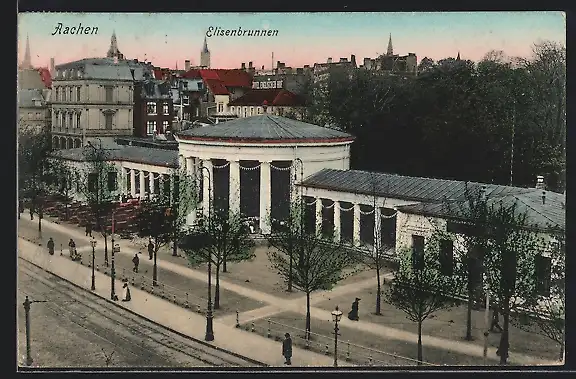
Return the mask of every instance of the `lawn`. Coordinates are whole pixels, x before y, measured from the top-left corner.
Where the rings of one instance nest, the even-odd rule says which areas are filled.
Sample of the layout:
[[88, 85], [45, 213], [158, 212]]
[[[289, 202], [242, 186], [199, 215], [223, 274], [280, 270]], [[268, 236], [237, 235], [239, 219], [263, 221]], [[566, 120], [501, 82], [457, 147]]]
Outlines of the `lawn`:
[[[361, 298], [358, 317], [362, 320], [412, 332], [417, 334], [417, 324], [407, 319], [404, 313], [382, 300], [381, 309], [382, 315], [375, 315], [376, 292], [375, 285], [371, 288], [361, 288], [354, 294], [332, 298], [323, 302], [314, 305], [331, 312], [335, 305], [340, 305], [345, 314], [349, 311], [349, 307], [355, 297]], [[423, 334], [459, 341], [464, 340], [466, 329], [466, 304], [449, 309], [437, 312], [423, 323]], [[525, 332], [511, 325], [510, 332], [510, 348], [512, 352], [553, 360], [557, 358], [559, 351], [558, 345], [548, 338], [538, 334]], [[473, 310], [472, 320], [474, 343], [483, 346], [484, 318], [484, 309], [480, 310]], [[500, 339], [500, 333], [490, 333], [489, 338], [489, 346], [497, 347]], [[386, 284], [383, 288], [384, 298], [388, 288]], [[502, 326], [502, 316], [500, 324]]]

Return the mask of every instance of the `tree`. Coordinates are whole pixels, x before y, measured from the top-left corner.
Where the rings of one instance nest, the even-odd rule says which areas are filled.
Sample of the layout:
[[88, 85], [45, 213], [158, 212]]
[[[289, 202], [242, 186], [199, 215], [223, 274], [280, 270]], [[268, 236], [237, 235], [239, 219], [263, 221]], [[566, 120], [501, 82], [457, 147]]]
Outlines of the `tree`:
[[48, 132], [44, 130], [39, 130], [31, 126], [23, 124], [19, 127], [18, 150], [19, 195], [22, 199], [26, 197], [31, 200], [30, 211], [31, 220], [35, 212], [38, 217], [38, 230], [41, 235], [42, 229], [42, 224], [44, 200], [48, 193], [47, 185], [49, 178], [50, 160], [48, 159], [52, 150], [50, 136]]
[[157, 287], [157, 253], [163, 247], [169, 244], [173, 237], [174, 233], [173, 229], [174, 227], [176, 213], [172, 211], [171, 204], [171, 199], [170, 195], [164, 196], [160, 195], [141, 202], [141, 208], [137, 217], [139, 229], [138, 234], [139, 237], [147, 237], [153, 240], [153, 255], [154, 259], [153, 268], [153, 285]]
[[171, 220], [173, 256], [178, 256], [178, 244], [182, 237], [185, 236], [190, 226], [188, 223], [188, 216], [190, 212], [196, 212], [199, 194], [199, 188], [197, 179], [194, 174], [190, 174], [184, 169], [180, 168], [171, 172], [171, 180], [174, 182], [172, 196], [168, 201], [171, 205]]
[[412, 251], [405, 250], [399, 254], [399, 264], [387, 294], [388, 302], [404, 312], [408, 319], [418, 324], [418, 365], [422, 364], [423, 359], [422, 344], [422, 324], [430, 315], [439, 310], [450, 308], [459, 302], [452, 297], [455, 288], [460, 288], [461, 282], [457, 275], [446, 275], [442, 273], [441, 261], [439, 251], [441, 238], [437, 235], [433, 235], [426, 244], [422, 241], [421, 245], [413, 246]]
[[554, 227], [551, 233], [552, 241], [546, 249], [550, 257], [542, 256], [544, 262], [548, 261], [548, 264], [544, 264], [544, 268], [536, 269], [533, 278], [535, 282], [534, 286], [535, 290], [524, 305], [525, 311], [511, 318], [512, 324], [526, 331], [543, 335], [559, 345], [559, 361], [564, 360], [565, 338], [565, 276], [566, 272], [565, 257], [565, 235], [564, 228]]
[[72, 200], [73, 187], [79, 180], [78, 174], [71, 169], [66, 163], [59, 159], [51, 158], [49, 170], [51, 191], [59, 195], [60, 195], [65, 208], [65, 220], [68, 220], [70, 216], [69, 211], [69, 205]]
[[194, 228], [190, 229], [182, 239], [180, 243], [180, 247], [184, 252], [192, 264], [211, 262], [215, 267], [216, 278], [214, 302], [214, 309], [220, 309], [220, 287], [219, 278], [220, 268], [224, 261], [224, 256], [229, 261], [238, 261], [250, 259], [255, 255], [253, 254], [254, 243], [246, 226], [244, 218], [240, 215], [235, 213], [227, 213], [220, 209], [210, 209], [210, 215]]
[[[292, 286], [306, 294], [307, 305], [306, 322], [306, 338], [310, 339], [310, 295], [313, 291], [330, 288], [345, 277], [344, 270], [357, 262], [340, 241], [335, 243], [331, 236], [326, 236], [319, 232], [307, 232], [302, 223], [297, 228], [293, 227], [290, 232], [284, 232], [274, 233], [269, 239], [271, 245], [280, 247], [280, 250], [268, 252], [268, 257], [272, 266], [287, 283], [291, 279]], [[290, 217], [296, 220], [302, 217], [297, 213]]]
[[536, 290], [536, 283], [534, 279], [535, 267], [535, 260], [538, 255], [543, 242], [528, 222], [528, 215], [526, 211], [521, 211], [517, 202], [506, 203], [502, 199], [488, 203], [487, 227], [489, 236], [487, 249], [484, 253], [484, 277], [486, 289], [490, 293], [503, 317], [503, 327], [498, 352], [501, 364], [506, 364], [509, 350], [509, 327], [511, 314], [530, 303], [530, 299]]
[[109, 160], [109, 152], [101, 145], [95, 146], [89, 142], [88, 146], [84, 147], [84, 155], [85, 169], [81, 175], [78, 184], [78, 192], [83, 195], [87, 202], [92, 216], [96, 224], [94, 229], [101, 233], [104, 239], [105, 264], [108, 264], [108, 225], [112, 224], [111, 216], [111, 212], [115, 207], [115, 201], [118, 199], [114, 192], [117, 188], [118, 182], [117, 178], [118, 174], [116, 167]]
[[[373, 191], [373, 206], [375, 218], [375, 224], [374, 243], [370, 246], [365, 246], [353, 252], [357, 255], [359, 262], [371, 269], [376, 271], [377, 288], [375, 314], [377, 315], [381, 315], [382, 280], [381, 275], [382, 269], [386, 266], [389, 261], [389, 257], [394, 253], [394, 244], [391, 239], [387, 238], [383, 239], [382, 232], [380, 225], [381, 220], [376, 219], [377, 212], [374, 210], [381, 205], [377, 204], [376, 184], [374, 178], [371, 178]], [[385, 217], [395, 217], [393, 216], [389, 216], [385, 215]]]

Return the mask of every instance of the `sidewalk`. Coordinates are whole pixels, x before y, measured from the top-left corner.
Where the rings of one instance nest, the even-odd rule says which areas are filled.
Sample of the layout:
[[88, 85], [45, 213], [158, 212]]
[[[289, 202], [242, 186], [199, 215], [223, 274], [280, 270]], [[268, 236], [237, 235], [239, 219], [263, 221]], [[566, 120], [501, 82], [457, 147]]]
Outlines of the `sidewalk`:
[[[119, 302], [117, 304], [155, 322], [197, 339], [203, 339], [205, 331], [205, 318], [170, 302], [149, 294], [136, 288], [131, 287], [132, 301], [127, 303]], [[228, 350], [275, 367], [283, 367], [283, 359], [281, 352], [281, 344], [270, 339], [226, 325], [214, 320], [214, 328], [215, 340], [209, 344]], [[67, 258], [58, 255], [50, 256], [45, 249], [34, 244], [18, 238], [18, 255], [31, 262], [88, 290], [90, 286], [91, 269], [71, 261]], [[332, 357], [293, 347], [293, 366], [298, 367], [310, 367], [333, 366]], [[109, 298], [110, 277], [96, 271], [96, 295], [105, 298]], [[115, 287], [120, 291], [122, 283], [118, 280]]]
[[[268, 306], [241, 313], [240, 324], [271, 316], [286, 311], [302, 314], [305, 312], [305, 297], [289, 300], [284, 299], [259, 291], [248, 288], [220, 279], [220, 287], [235, 292], [243, 296], [265, 302]], [[343, 318], [342, 325], [348, 327], [373, 334], [377, 338], [401, 341], [412, 343], [417, 340], [417, 335], [414, 333], [365, 321], [353, 322]], [[424, 335], [422, 340], [428, 346], [481, 358], [483, 354], [483, 347], [472, 343]], [[373, 285], [374, 279], [343, 286], [337, 287], [333, 290], [320, 292], [312, 295], [312, 304], [316, 304], [334, 296], [349, 292], [354, 287], [359, 288], [363, 285]], [[192, 279], [205, 281], [205, 273], [180, 265], [165, 261], [159, 260], [158, 267]], [[510, 351], [509, 364], [529, 365], [558, 364], [540, 358], [521, 354]], [[90, 240], [83, 233], [75, 228], [45, 221], [44, 227], [65, 232], [73, 238], [80, 240]], [[319, 308], [311, 307], [311, 317], [316, 319], [325, 320], [331, 316], [328, 311]], [[133, 255], [136, 251], [127, 240], [121, 240], [121, 254]], [[235, 325], [235, 315], [221, 318], [223, 325]], [[489, 348], [488, 356], [491, 361], [497, 360], [494, 348]]]

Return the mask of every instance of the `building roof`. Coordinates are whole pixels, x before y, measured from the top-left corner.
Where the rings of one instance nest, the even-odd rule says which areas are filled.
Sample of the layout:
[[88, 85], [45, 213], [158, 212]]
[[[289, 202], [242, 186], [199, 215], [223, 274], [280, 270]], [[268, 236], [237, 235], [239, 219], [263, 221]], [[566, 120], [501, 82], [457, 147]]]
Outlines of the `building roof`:
[[43, 77], [41, 72], [37, 69], [32, 68], [28, 69], [18, 69], [18, 89], [42, 89], [46, 88], [47, 84]]
[[172, 97], [171, 88], [170, 82], [164, 80], [148, 79], [142, 83], [142, 90], [141, 95], [143, 99], [168, 99]]
[[48, 68], [42, 67], [43, 68], [38, 68], [38, 71], [40, 75], [42, 81], [46, 87], [47, 88], [51, 88], [52, 80], [50, 71]]
[[[18, 91], [18, 108], [33, 108], [46, 107], [46, 101], [43, 92], [43, 90], [39, 89], [22, 89]], [[40, 101], [40, 105], [36, 105], [36, 101]]]
[[[178, 167], [178, 150], [161, 149], [139, 146], [128, 146], [118, 145], [115, 147], [106, 149], [110, 161], [122, 161], [145, 164], [156, 166], [174, 167]], [[86, 145], [85, 147], [55, 151], [53, 155], [60, 158], [80, 162], [85, 161], [87, 152], [92, 148]]]
[[227, 105], [232, 106], [259, 106], [263, 105], [265, 101], [268, 106], [287, 106], [296, 107], [305, 106], [305, 102], [304, 98], [298, 95], [284, 89], [262, 89], [260, 90], [253, 90], [238, 98], [232, 101]]
[[516, 200], [520, 210], [528, 211], [530, 222], [544, 228], [546, 224], [557, 225], [565, 225], [565, 215], [564, 208], [565, 196], [550, 191], [546, 191], [546, 202], [542, 205], [542, 190], [533, 188], [525, 188], [440, 179], [404, 176], [393, 174], [352, 170], [324, 169], [304, 179], [302, 186], [382, 197], [387, 197], [418, 202], [420, 203], [398, 207], [401, 212], [444, 217], [448, 216], [457, 217], [456, 209], [462, 209], [460, 204], [466, 201], [466, 190], [472, 193], [478, 193], [484, 185], [486, 189], [486, 197], [492, 201], [502, 201], [506, 204], [511, 204]]
[[182, 78], [195, 79], [201, 78], [214, 95], [228, 95], [229, 93], [228, 88], [233, 87], [243, 87], [250, 88], [252, 81], [250, 74], [245, 71], [237, 69], [192, 69], [182, 74]]
[[[128, 81], [145, 79], [146, 74], [153, 75], [153, 68], [149, 65], [144, 63], [131, 60], [119, 60], [117, 61], [113, 58], [86, 58], [77, 61], [69, 62], [56, 66], [56, 70], [60, 71], [65, 70], [72, 70], [73, 75], [69, 78], [73, 80], [79, 77], [75, 73], [80, 72], [83, 79], [93, 79], [116, 80]], [[67, 78], [59, 76], [51, 79], [66, 80]], [[134, 78], [132, 77], [131, 70], [134, 69]]]
[[282, 143], [297, 142], [336, 142], [353, 141], [354, 137], [347, 133], [279, 116], [265, 114], [249, 117], [237, 119], [199, 128], [184, 131], [177, 133], [178, 137], [187, 140], [223, 141], [254, 142]]

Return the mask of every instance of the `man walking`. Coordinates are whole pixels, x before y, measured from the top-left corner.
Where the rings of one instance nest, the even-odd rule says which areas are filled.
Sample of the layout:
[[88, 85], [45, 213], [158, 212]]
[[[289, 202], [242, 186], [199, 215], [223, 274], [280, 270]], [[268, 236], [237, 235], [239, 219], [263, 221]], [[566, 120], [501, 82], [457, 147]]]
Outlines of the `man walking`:
[[502, 332], [502, 328], [499, 324], [499, 313], [497, 305], [494, 305], [493, 310], [492, 319], [490, 329], [491, 332], [496, 332], [495, 329], [498, 329], [498, 332]]
[[149, 260], [151, 260], [153, 259], [154, 247], [154, 243], [153, 245], [151, 238], [149, 241], [148, 248]]
[[289, 333], [285, 333], [285, 338], [283, 342], [282, 349], [282, 355], [284, 356], [286, 365], [291, 365], [292, 349], [292, 342], [291, 337]]
[[135, 254], [135, 255], [132, 260], [133, 264], [134, 264], [133, 271], [133, 272], [138, 273], [139, 259], [138, 254]]
[[90, 221], [88, 220], [87, 222], [86, 220], [85, 231], [86, 236], [92, 237], [92, 225]]
[[74, 258], [75, 257], [76, 249], [76, 245], [73, 239], [71, 238], [68, 245], [69, 246], [70, 258]]
[[48, 242], [47, 245], [49, 252], [50, 255], [54, 255], [54, 247], [55, 245], [52, 237], [50, 237]]

